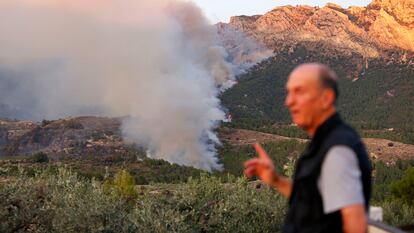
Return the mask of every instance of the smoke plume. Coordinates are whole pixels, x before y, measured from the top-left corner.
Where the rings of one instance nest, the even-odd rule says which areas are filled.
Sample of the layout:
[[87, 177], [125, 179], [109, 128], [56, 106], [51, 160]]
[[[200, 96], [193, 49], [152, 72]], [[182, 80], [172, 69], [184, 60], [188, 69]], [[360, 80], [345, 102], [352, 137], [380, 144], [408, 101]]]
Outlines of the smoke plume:
[[221, 46], [225, 49], [226, 53], [226, 60], [232, 64], [232, 69], [234, 74], [238, 75], [243, 73], [256, 64], [274, 55], [273, 51], [257, 41], [253, 38], [248, 36], [241, 31], [236, 29], [230, 24], [220, 23], [216, 25], [217, 31], [218, 40]]
[[213, 131], [217, 123], [224, 118], [217, 96], [220, 88], [233, 79], [229, 65], [224, 60], [224, 53], [222, 48], [215, 46], [214, 36], [201, 12], [193, 3], [175, 0], [33, 0], [1, 0], [0, 8], [0, 106], [8, 106], [22, 118], [41, 119], [54, 119], [68, 116], [87, 115], [127, 116], [121, 127], [126, 139], [147, 148], [151, 157], [164, 159], [171, 162], [195, 167], [207, 170], [222, 169], [216, 158], [215, 144], [219, 142]]

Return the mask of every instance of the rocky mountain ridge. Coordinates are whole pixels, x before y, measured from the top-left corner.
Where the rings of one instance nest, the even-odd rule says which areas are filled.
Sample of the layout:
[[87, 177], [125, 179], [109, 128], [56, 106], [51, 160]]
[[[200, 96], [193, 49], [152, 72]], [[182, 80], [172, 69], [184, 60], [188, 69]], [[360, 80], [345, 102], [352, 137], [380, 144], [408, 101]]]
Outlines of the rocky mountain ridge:
[[[324, 51], [334, 56], [338, 54], [352, 56], [356, 53], [364, 58], [392, 57], [393, 51], [399, 51], [398, 58], [405, 62], [413, 62], [414, 42], [414, 0], [375, 0], [365, 7], [350, 7], [345, 9], [338, 5], [330, 3], [323, 7], [314, 7], [303, 5], [277, 7], [263, 15], [247, 16], [235, 16], [231, 18], [229, 23], [220, 23], [216, 25], [220, 35], [225, 36], [225, 31], [232, 30], [240, 32], [254, 39], [277, 53], [284, 50], [292, 50], [300, 44], [311, 50]], [[236, 46], [227, 44], [227, 47]]]

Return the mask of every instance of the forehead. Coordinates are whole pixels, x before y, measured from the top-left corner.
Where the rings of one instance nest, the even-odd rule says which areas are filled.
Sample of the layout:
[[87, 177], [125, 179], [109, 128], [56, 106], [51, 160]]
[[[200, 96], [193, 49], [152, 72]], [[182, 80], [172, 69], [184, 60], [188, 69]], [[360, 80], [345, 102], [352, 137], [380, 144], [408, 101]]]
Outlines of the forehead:
[[289, 75], [289, 77], [285, 87], [288, 89], [292, 89], [300, 87], [303, 88], [314, 88], [319, 87], [318, 72], [318, 70], [313, 67], [301, 67], [296, 69]]

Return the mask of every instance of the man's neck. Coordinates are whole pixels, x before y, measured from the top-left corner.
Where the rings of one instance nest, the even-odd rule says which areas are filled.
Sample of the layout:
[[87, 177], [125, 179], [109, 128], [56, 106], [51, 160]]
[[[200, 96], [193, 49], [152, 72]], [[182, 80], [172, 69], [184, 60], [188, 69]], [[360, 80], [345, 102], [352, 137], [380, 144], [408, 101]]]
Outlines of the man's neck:
[[328, 119], [333, 115], [336, 113], [336, 109], [334, 108], [335, 107], [331, 108], [325, 112], [317, 119], [316, 120], [312, 127], [311, 127], [306, 130], [309, 136], [312, 137], [314, 136], [318, 128]]

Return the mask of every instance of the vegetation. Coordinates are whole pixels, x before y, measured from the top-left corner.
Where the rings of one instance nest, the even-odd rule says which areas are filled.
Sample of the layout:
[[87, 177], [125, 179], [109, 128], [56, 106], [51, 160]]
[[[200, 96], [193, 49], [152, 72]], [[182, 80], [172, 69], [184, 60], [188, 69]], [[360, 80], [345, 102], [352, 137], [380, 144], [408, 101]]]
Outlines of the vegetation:
[[402, 202], [414, 207], [414, 199], [413, 201], [414, 193], [414, 167], [410, 167], [410, 168], [406, 170], [404, 177], [400, 180], [393, 183], [391, 187], [391, 191], [394, 196], [396, 199], [400, 199]]
[[[278, 170], [281, 174], [285, 174], [287, 167], [284, 165], [288, 164], [297, 159], [300, 154], [300, 152], [304, 150], [306, 145], [295, 140], [286, 140], [288, 141], [273, 142], [265, 143], [263, 146], [273, 160]], [[219, 152], [225, 170], [224, 174], [229, 173], [236, 176], [243, 176], [243, 163], [250, 158], [257, 156], [256, 153], [251, 145], [241, 146], [237, 147], [233, 147], [229, 145], [225, 145]]]
[[133, 198], [137, 195], [134, 189], [135, 187], [135, 181], [134, 177], [125, 170], [120, 170], [115, 176], [113, 181], [106, 180], [105, 184], [108, 189], [114, 189], [118, 194], [124, 198]]
[[31, 162], [40, 163], [47, 163], [49, 162], [49, 158], [47, 154], [43, 152], [38, 152], [29, 157], [29, 160], [33, 161]]
[[412, 181], [414, 160], [409, 160], [405, 161], [401, 160], [397, 160], [396, 164], [386, 164], [380, 161], [374, 164], [373, 190], [372, 205], [383, 207], [384, 218], [384, 222], [391, 225], [396, 226], [408, 232], [414, 232], [414, 206], [412, 201], [414, 186]]
[[119, 170], [124, 170], [131, 174], [134, 179], [135, 184], [140, 185], [146, 185], [152, 183], [179, 183], [184, 182], [190, 177], [199, 177], [202, 172], [201, 170], [186, 166], [181, 166], [176, 164], [172, 164], [166, 161], [153, 159], [143, 158], [132, 153], [125, 156], [118, 155], [106, 156], [85, 156], [81, 158], [75, 157], [69, 157], [51, 160], [49, 163], [45, 163], [39, 162], [39, 159], [26, 159], [23, 157], [9, 157], [8, 159], [0, 160], [0, 166], [10, 168], [16, 172], [18, 165], [25, 167], [26, 170], [39, 169], [46, 169], [53, 168], [55, 169], [63, 164], [78, 174], [78, 175], [88, 179], [94, 179], [102, 181], [107, 177], [114, 178]]
[[[160, 232], [279, 232], [286, 210], [287, 202], [273, 190], [255, 181], [251, 182], [242, 177], [244, 161], [256, 155], [251, 146], [232, 146], [225, 143], [219, 150], [219, 158], [224, 166], [224, 171], [209, 174], [194, 168], [174, 164], [161, 160], [147, 159], [144, 152], [131, 152], [123, 156], [109, 156], [99, 157], [92, 155], [80, 158], [67, 158], [58, 161], [50, 159], [46, 153], [36, 153], [28, 159], [16, 157], [12, 160], [8, 159], [0, 160], [0, 232]], [[239, 84], [221, 95], [222, 101], [232, 114], [233, 123], [225, 123], [227, 127], [243, 128], [297, 138], [308, 138], [304, 132], [291, 125], [288, 111], [283, 105], [286, 93], [284, 87], [288, 74], [297, 64], [315, 61], [326, 63], [333, 67], [340, 77], [340, 99], [338, 107], [344, 118], [358, 129], [363, 137], [378, 137], [414, 144], [414, 113], [412, 89], [414, 82], [414, 70], [404, 64], [384, 63], [379, 60], [371, 60], [366, 67], [341, 57], [326, 57], [308, 52], [303, 48], [298, 48], [292, 53], [281, 54], [263, 62], [239, 78]], [[384, 207], [384, 222], [414, 233], [414, 206], [412, 198], [414, 194], [414, 161], [397, 160], [394, 164], [378, 161], [373, 164], [374, 171], [372, 205]], [[266, 143], [264, 147], [274, 161], [280, 173], [291, 177], [295, 161], [307, 145], [294, 140]], [[82, 125], [70, 120], [65, 122], [65, 128], [73, 130], [82, 129]], [[91, 136], [96, 140], [103, 139], [106, 134], [96, 133]], [[41, 125], [47, 126], [52, 122], [44, 120]]]
[[392, 197], [391, 188], [394, 182], [401, 180], [404, 176], [404, 174], [409, 167], [414, 166], [414, 160], [398, 160], [393, 164], [386, 164], [385, 162], [379, 161], [373, 164], [374, 171], [373, 180], [373, 198], [372, 196], [374, 202], [380, 202], [384, 201], [388, 198]]
[[[140, 186], [135, 189], [137, 194], [136, 198], [132, 201], [119, 194], [116, 188], [111, 189], [95, 180], [87, 180], [66, 169], [60, 168], [57, 175], [52, 175], [46, 171], [38, 173], [33, 177], [28, 176], [22, 171], [11, 181], [0, 189], [0, 232], [151, 232], [278, 232], [285, 212], [286, 201], [270, 189], [264, 188], [257, 190], [245, 180], [241, 178], [231, 178], [232, 183], [223, 183], [221, 179], [208, 176], [202, 176], [198, 179], [190, 179], [186, 182], [173, 187], [162, 185], [155, 187]], [[123, 171], [120, 176], [129, 176]]]
[[388, 224], [394, 226], [396, 226], [406, 232], [414, 232], [414, 222], [413, 218], [414, 214], [414, 208], [405, 203], [395, 199], [390, 199], [380, 203], [380, 205], [383, 209], [384, 216], [383, 217], [383, 221]]
[[[0, 168], [0, 176], [7, 181], [0, 183], [0, 232], [150, 232], [278, 232], [284, 218], [287, 202], [273, 190], [264, 187], [255, 182], [250, 182], [242, 178], [242, 163], [256, 154], [250, 145], [234, 147], [225, 144], [219, 153], [226, 171], [209, 174], [195, 169], [196, 175], [187, 174], [176, 180], [160, 179], [162, 183], [148, 182], [152, 185], [137, 185], [137, 174], [132, 172], [142, 163], [151, 164], [151, 169], [155, 171], [161, 167], [167, 167], [173, 175], [186, 171], [186, 167], [170, 164], [164, 161], [146, 159], [138, 163], [131, 158], [124, 160], [110, 159], [111, 167], [101, 171], [101, 180], [80, 175], [73, 171], [89, 171], [90, 166], [77, 167], [68, 163], [63, 167], [57, 163], [8, 164], [4, 160]], [[372, 205], [384, 207], [384, 222], [410, 232], [414, 230], [414, 208], [410, 202], [410, 192], [413, 161], [399, 160], [392, 164], [379, 161], [373, 164], [374, 172]], [[306, 144], [293, 140], [263, 144], [276, 164], [279, 172], [288, 176], [292, 176], [293, 164]], [[142, 172], [139, 177], [150, 181], [155, 174]], [[407, 191], [407, 195], [403, 197], [398, 190]]]
[[[383, 129], [394, 128], [394, 132], [387, 131], [382, 133], [380, 137], [414, 144], [414, 105], [410, 104], [414, 101], [412, 89], [414, 85], [414, 68], [408, 64], [386, 63], [380, 59], [367, 61], [367, 66], [360, 65], [362, 58], [356, 58], [354, 62], [347, 57], [329, 57], [311, 52], [299, 47], [292, 53], [283, 53], [262, 62], [254, 67], [248, 72], [240, 76], [238, 84], [221, 95], [222, 102], [229, 110], [233, 118], [233, 123], [229, 126], [271, 132], [276, 132], [274, 128], [275, 124], [287, 124], [291, 122], [288, 111], [283, 104], [286, 94], [284, 87], [290, 72], [299, 64], [306, 62], [321, 62], [329, 65], [337, 72], [339, 79], [340, 98], [337, 105], [340, 112], [345, 119], [360, 130], [371, 129]], [[287, 132], [276, 128], [283, 135], [295, 135], [297, 132], [290, 128]]]

